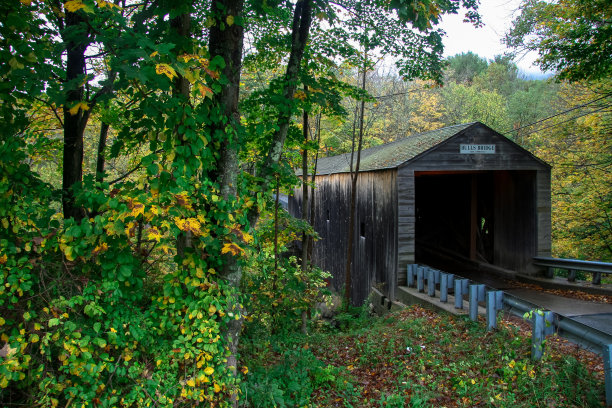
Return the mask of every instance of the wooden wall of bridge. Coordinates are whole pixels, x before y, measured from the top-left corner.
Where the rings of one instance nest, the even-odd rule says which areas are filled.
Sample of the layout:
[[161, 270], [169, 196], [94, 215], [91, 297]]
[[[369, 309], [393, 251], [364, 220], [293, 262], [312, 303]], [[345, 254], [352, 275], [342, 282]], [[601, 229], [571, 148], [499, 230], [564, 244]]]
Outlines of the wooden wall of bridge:
[[[360, 173], [358, 178], [355, 228], [352, 269], [352, 298], [355, 305], [362, 304], [370, 292], [371, 286], [379, 286], [385, 294], [394, 293], [396, 280], [397, 250], [397, 205], [396, 171], [394, 169]], [[316, 176], [315, 203], [315, 229], [321, 238], [314, 244], [313, 260], [319, 267], [332, 273], [333, 287], [340, 292], [344, 289], [351, 190], [350, 174], [344, 173]], [[301, 213], [302, 198], [300, 189], [296, 189], [295, 194], [290, 201], [290, 212], [295, 215]]]

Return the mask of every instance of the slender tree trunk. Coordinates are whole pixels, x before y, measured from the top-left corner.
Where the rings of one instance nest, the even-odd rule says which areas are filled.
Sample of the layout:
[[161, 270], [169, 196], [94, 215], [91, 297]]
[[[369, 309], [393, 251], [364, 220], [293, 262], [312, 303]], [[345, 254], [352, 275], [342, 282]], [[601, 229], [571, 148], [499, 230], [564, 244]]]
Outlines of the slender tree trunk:
[[104, 181], [105, 158], [104, 151], [106, 147], [108, 133], [110, 126], [108, 122], [102, 121], [99, 135], [99, 139], [97, 152], [96, 173], [96, 181], [100, 183]]
[[[303, 110], [303, 140], [304, 146], [302, 152], [302, 200], [301, 217], [304, 221], [308, 221], [308, 146], [309, 116], [307, 111]], [[301, 266], [303, 274], [307, 270], [309, 261], [308, 256], [308, 241], [309, 237], [305, 231], [302, 235], [302, 264]], [[308, 92], [308, 86], [304, 87], [305, 92]]]
[[[85, 54], [89, 41], [88, 35], [78, 41], [73, 39], [66, 42], [66, 88], [65, 92], [66, 100], [64, 107], [64, 133], [63, 156], [62, 202], [64, 218], [73, 218], [78, 222], [85, 217], [85, 210], [76, 205], [73, 188], [76, 184], [82, 181], [83, 170], [82, 166], [83, 158], [83, 137], [85, 126], [88, 116], [83, 109], [79, 109], [76, 113], [72, 114], [69, 110], [79, 103], [84, 101], [84, 85], [74, 85], [86, 72], [86, 63]], [[86, 23], [78, 13], [66, 12], [65, 23], [65, 28], [67, 32], [72, 27]]]
[[[285, 76], [285, 85], [283, 93], [284, 97], [288, 104], [292, 103], [299, 79], [299, 73], [304, 50], [307, 42], [312, 20], [312, 0], [298, 0], [295, 6], [292, 28], [291, 50]], [[279, 129], [274, 133], [272, 143], [263, 166], [263, 181], [259, 184], [264, 190], [269, 188], [273, 180], [274, 176], [269, 170], [279, 162], [288, 131], [291, 118], [291, 109], [285, 109], [279, 114], [278, 121]], [[252, 213], [249, 218], [250, 224], [254, 225], [259, 214]]]
[[[312, 174], [311, 179], [310, 202], [310, 211], [309, 222], [314, 228], [315, 222], [315, 213], [316, 209], [315, 198], [315, 183], [317, 171], [318, 159], [319, 152], [320, 146], [319, 147], [321, 136], [321, 114], [319, 113], [316, 118], [316, 131], [317, 149], [315, 155]], [[309, 237], [308, 242], [308, 259], [311, 260], [313, 251], [314, 243], [313, 237]]]
[[[356, 216], [357, 185], [360, 163], [360, 159], [364, 130], [364, 118], [365, 100], [360, 101], [359, 116], [359, 126], [357, 154], [354, 171], [351, 172], [351, 195], [349, 215], [349, 227], [347, 247], [347, 255], [345, 275], [345, 299], [347, 308], [352, 302], [352, 263], [354, 243]], [[364, 64], [361, 89], [365, 90], [366, 82], [366, 75], [367, 71], [365, 61]], [[351, 160], [351, 171], [352, 169], [353, 155], [355, 142], [353, 137]]]

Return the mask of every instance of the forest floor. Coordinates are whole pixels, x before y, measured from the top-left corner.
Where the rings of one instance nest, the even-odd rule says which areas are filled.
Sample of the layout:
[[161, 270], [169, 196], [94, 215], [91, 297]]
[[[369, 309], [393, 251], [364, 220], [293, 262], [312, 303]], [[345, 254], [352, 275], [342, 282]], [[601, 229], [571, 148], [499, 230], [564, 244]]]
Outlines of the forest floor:
[[604, 383], [602, 358], [556, 336], [547, 337], [543, 361], [531, 362], [531, 331], [527, 322], [515, 317], [500, 317], [497, 331], [487, 332], [484, 322], [473, 322], [466, 318], [435, 312], [415, 306], [380, 317], [370, 316], [362, 310], [360, 315], [346, 313], [337, 316], [334, 325], [319, 320], [309, 335], [295, 334], [277, 334], [264, 339], [245, 340], [241, 360], [250, 368], [243, 384], [243, 406], [264, 407], [555, 407], [604, 407]]

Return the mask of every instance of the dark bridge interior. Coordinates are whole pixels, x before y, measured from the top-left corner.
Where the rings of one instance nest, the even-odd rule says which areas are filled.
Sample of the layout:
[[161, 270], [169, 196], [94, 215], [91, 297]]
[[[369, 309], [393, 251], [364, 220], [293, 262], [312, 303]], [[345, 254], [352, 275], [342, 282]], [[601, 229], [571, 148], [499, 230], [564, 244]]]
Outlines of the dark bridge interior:
[[532, 171], [482, 171], [480, 172], [415, 172], [416, 192], [416, 261], [436, 267], [442, 267], [448, 257], [460, 258], [481, 264], [494, 265], [508, 270], [523, 271], [536, 251], [536, 190], [535, 186], [536, 174]]

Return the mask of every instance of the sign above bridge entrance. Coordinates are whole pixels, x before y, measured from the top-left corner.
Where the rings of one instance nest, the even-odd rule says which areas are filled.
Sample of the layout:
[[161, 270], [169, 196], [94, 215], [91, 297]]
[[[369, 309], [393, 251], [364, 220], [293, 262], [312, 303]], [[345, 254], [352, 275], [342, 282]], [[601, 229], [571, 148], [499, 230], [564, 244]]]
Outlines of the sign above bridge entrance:
[[496, 150], [496, 146], [493, 144], [460, 144], [460, 154], [495, 154]]

